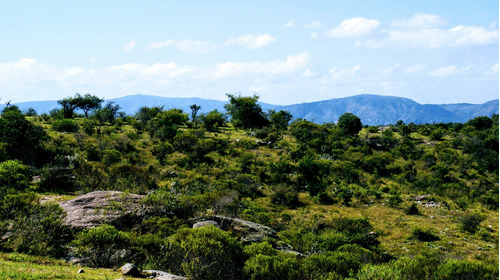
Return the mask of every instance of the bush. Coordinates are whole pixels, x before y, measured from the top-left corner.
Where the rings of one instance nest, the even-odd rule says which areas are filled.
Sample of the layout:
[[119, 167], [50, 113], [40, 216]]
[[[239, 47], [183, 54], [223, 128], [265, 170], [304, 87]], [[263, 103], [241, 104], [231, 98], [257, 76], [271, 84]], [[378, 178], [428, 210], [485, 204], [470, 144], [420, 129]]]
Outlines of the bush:
[[298, 260], [295, 255], [287, 254], [280, 254], [273, 256], [259, 254], [246, 261], [243, 270], [249, 279], [256, 280], [264, 279], [269, 280], [294, 279], [302, 279], [301, 267]]
[[166, 269], [177, 275], [185, 275], [191, 279], [202, 279], [206, 280], [217, 279], [238, 279], [242, 277], [241, 267], [243, 267], [244, 257], [241, 245], [227, 232], [221, 230], [212, 226], [192, 229], [181, 229], [175, 234], [169, 237], [165, 245], [166, 250], [162, 269]]
[[132, 255], [130, 250], [132, 242], [130, 235], [124, 232], [119, 231], [110, 225], [103, 225], [98, 227], [82, 231], [76, 237], [73, 243], [76, 249], [76, 253], [84, 259], [85, 264], [91, 267], [111, 267], [121, 265]]
[[70, 241], [72, 237], [71, 232], [68, 227], [62, 224], [62, 220], [65, 214], [63, 210], [57, 204], [45, 203], [44, 205], [34, 204], [30, 204], [29, 215], [21, 215], [17, 213], [15, 218], [11, 225], [12, 234], [7, 240], [5, 247], [16, 252], [38, 255], [50, 256], [58, 258], [63, 257], [67, 254], [67, 245]]
[[418, 226], [413, 228], [412, 229], [412, 236], [420, 241], [424, 241], [428, 242], [432, 241], [436, 241], [440, 239], [439, 236], [435, 235], [431, 229], [426, 229]]
[[480, 223], [486, 219], [486, 217], [478, 213], [472, 213], [474, 214], [469, 214], [465, 215], [460, 219], [460, 223], [461, 229], [473, 234], [477, 231], [480, 224]]
[[28, 166], [24, 165], [18, 160], [8, 160], [0, 163], [0, 195], [8, 189], [12, 189], [18, 191], [26, 189], [28, 187], [30, 180], [30, 174]]
[[57, 120], [52, 123], [52, 128], [57, 131], [62, 132], [77, 132], [79, 128], [79, 126], [74, 120], [70, 119], [59, 119], [61, 120]]
[[462, 261], [454, 260], [450, 260], [439, 267], [438, 271], [436, 273], [436, 280], [467, 279], [474, 280], [491, 279], [498, 279], [498, 261], [496, 265], [488, 265], [484, 263], [474, 261], [460, 260]]
[[281, 185], [275, 187], [271, 196], [271, 203], [278, 206], [286, 206], [294, 208], [300, 206], [300, 202], [298, 196], [298, 192], [294, 190], [289, 187]]

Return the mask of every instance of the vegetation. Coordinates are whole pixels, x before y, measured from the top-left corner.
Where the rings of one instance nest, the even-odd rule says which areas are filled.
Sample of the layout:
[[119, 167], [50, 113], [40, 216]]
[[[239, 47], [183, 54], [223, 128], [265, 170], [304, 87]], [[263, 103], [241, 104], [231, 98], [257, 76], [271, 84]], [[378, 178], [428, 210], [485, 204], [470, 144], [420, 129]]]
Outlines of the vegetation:
[[[116, 268], [129, 261], [144, 269], [161, 270], [195, 279], [498, 279], [498, 166], [499, 144], [498, 115], [479, 117], [465, 123], [405, 124], [401, 121], [393, 125], [362, 127], [362, 120], [350, 113], [343, 114], [336, 123], [318, 124], [300, 119], [292, 121], [291, 113], [281, 111], [264, 113], [258, 103], [258, 96], [245, 97], [228, 94], [227, 114], [216, 111], [198, 115], [201, 106], [193, 105], [189, 114], [181, 110], [143, 107], [133, 116], [125, 116], [117, 105], [93, 96], [80, 94], [60, 101], [62, 108], [48, 115], [24, 114], [14, 105], [7, 106], [0, 115], [0, 238], [0, 279], [24, 279], [26, 274], [18, 268], [18, 261], [38, 268], [39, 274], [32, 279], [61, 278], [78, 278], [64, 274], [69, 265], [56, 259], [80, 257], [86, 266]], [[119, 224], [104, 224], [88, 229], [68, 227], [64, 222], [65, 213], [54, 200], [66, 200], [95, 190], [112, 190], [146, 195], [141, 202], [148, 211], [142, 220], [124, 216]], [[210, 226], [192, 229], [194, 217], [230, 217], [264, 225], [276, 232], [261, 238], [243, 238], [241, 230]], [[55, 265], [61, 266], [57, 273], [44, 270]], [[119, 210], [124, 206], [116, 204], [112, 210]]]

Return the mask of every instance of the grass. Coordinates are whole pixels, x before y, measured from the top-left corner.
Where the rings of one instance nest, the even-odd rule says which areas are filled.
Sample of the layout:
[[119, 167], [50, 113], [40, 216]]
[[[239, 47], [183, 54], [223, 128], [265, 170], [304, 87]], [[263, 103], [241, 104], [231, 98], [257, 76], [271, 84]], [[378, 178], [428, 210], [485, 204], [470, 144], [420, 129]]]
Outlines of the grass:
[[[96, 269], [72, 265], [62, 261], [43, 257], [26, 255], [17, 253], [0, 253], [0, 279], [6, 280], [9, 279], [20, 279], [24, 280], [33, 279], [103, 279], [117, 279], [124, 276], [120, 273], [111, 269]], [[84, 273], [78, 273], [79, 269], [83, 269]], [[136, 279], [138, 278], [126, 277], [125, 275], [125, 279]]]

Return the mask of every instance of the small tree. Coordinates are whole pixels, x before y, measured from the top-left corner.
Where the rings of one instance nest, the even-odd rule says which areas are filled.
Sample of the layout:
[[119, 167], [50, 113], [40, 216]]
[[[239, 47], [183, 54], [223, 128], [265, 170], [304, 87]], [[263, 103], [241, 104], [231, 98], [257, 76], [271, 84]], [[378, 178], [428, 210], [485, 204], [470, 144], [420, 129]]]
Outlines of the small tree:
[[261, 106], [257, 103], [259, 96], [255, 95], [251, 97], [245, 97], [240, 95], [236, 96], [231, 94], [226, 94], [229, 98], [229, 103], [224, 106], [226, 110], [231, 117], [231, 121], [234, 126], [238, 128], [248, 129], [251, 128], [260, 128], [267, 125], [269, 121], [267, 120], [265, 115], [262, 110]]
[[84, 97], [77, 93], [75, 99], [76, 99], [77, 107], [83, 110], [85, 117], [88, 117], [89, 112], [93, 110], [98, 109], [103, 101], [104, 100], [94, 95], [87, 94], [86, 93]]
[[274, 128], [278, 130], [285, 130], [288, 128], [288, 124], [292, 118], [292, 114], [287, 111], [279, 110], [281, 111], [276, 112], [273, 110], [271, 110], [269, 115], [270, 117], [270, 122], [273, 127]]
[[63, 99], [58, 101], [58, 102], [63, 108], [63, 114], [64, 118], [73, 118], [75, 109], [78, 107], [80, 100], [76, 98], [72, 97], [68, 97]]
[[219, 127], [224, 126], [226, 120], [224, 115], [215, 109], [207, 114], [205, 114], [201, 115], [201, 119], [203, 123], [203, 126], [209, 131], [217, 131]]
[[338, 125], [341, 129], [346, 135], [353, 136], [357, 134], [361, 131], [362, 127], [362, 124], [360, 118], [351, 113], [345, 113], [339, 117], [338, 121]]
[[196, 119], [198, 111], [199, 111], [200, 108], [201, 110], [201, 106], [199, 106], [195, 104], [194, 104], [190, 106], [191, 111], [192, 109], [191, 116], [191, 121], [195, 123], [197, 122], [197, 119]]

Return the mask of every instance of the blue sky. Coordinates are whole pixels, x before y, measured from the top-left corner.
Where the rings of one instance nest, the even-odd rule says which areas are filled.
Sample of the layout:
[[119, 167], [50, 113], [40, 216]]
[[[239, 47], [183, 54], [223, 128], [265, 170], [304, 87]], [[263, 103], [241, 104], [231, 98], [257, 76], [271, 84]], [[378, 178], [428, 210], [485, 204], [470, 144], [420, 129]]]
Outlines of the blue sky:
[[56, 100], [79, 93], [91, 93], [106, 99], [139, 93], [170, 97], [197, 97], [227, 101], [226, 93], [257, 94], [263, 102], [283, 105], [344, 97], [365, 93], [406, 97], [421, 103], [480, 103], [499, 98], [499, 52], [498, 1], [477, 0], [473, 1], [381, 1], [163, 1], [17, 1], [3, 0], [0, 5], [0, 102], [13, 101]]

